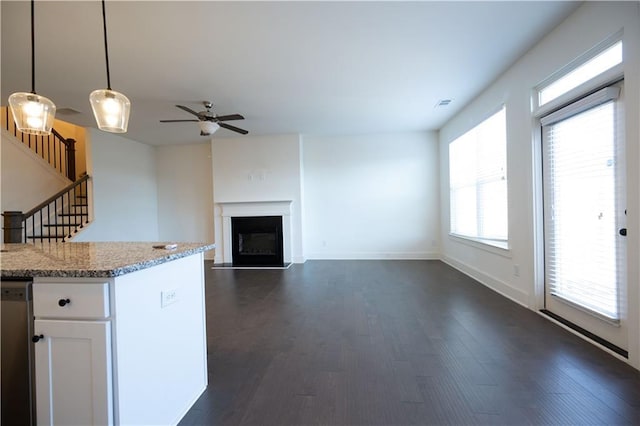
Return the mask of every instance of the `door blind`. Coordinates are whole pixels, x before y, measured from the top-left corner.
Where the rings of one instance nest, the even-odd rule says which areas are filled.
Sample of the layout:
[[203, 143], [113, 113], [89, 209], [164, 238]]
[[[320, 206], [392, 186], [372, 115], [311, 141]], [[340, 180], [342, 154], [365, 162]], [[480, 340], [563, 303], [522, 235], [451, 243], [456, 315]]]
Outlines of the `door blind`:
[[621, 266], [620, 236], [618, 232], [620, 204], [622, 188], [616, 162], [620, 159], [618, 151], [616, 101], [611, 95], [619, 92], [610, 90], [603, 96], [594, 96], [591, 103], [582, 101], [576, 106], [570, 106], [543, 120], [543, 131], [545, 230], [547, 244], [545, 248], [546, 282], [551, 295], [616, 322], [620, 317], [618, 288]]

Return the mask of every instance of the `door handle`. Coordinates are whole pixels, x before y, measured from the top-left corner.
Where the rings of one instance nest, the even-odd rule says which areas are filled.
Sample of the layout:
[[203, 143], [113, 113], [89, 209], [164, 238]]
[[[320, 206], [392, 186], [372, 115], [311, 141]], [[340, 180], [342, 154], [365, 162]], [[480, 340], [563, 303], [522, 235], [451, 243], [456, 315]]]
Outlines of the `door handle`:
[[622, 228], [619, 230], [619, 234], [622, 236], [626, 236], [627, 234], [627, 230], [626, 228]]

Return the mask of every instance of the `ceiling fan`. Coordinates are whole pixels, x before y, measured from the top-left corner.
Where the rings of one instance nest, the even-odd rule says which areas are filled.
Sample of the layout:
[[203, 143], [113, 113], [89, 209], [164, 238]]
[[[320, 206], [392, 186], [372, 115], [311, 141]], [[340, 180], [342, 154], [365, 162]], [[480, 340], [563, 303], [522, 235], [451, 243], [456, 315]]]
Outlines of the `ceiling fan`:
[[239, 114], [234, 114], [219, 116], [211, 112], [212, 103], [206, 101], [202, 103], [206, 107], [206, 111], [197, 112], [183, 105], [174, 105], [177, 107], [197, 117], [197, 119], [186, 119], [164, 120], [159, 121], [163, 123], [176, 122], [198, 122], [201, 130], [200, 136], [208, 136], [212, 134], [220, 127], [245, 135], [248, 134], [248, 131], [225, 123], [223, 121], [240, 120], [244, 120], [243, 116]]

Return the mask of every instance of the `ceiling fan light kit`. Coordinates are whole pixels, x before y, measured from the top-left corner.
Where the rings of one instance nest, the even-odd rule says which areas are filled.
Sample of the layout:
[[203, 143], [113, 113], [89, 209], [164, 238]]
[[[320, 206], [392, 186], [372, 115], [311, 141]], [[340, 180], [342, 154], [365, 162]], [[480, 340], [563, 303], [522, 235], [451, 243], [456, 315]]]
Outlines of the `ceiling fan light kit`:
[[207, 136], [211, 135], [217, 131], [220, 127], [218, 123], [210, 121], [200, 121], [199, 124], [202, 136]]
[[108, 52], [107, 33], [105, 4], [105, 0], [102, 0], [102, 11], [106, 66], [107, 80], [107, 89], [100, 89], [93, 91], [90, 95], [90, 103], [99, 129], [105, 131], [115, 133], [124, 133], [127, 131], [130, 112], [130, 101], [123, 93], [111, 90]]
[[17, 129], [24, 133], [38, 135], [50, 135], [55, 116], [56, 108], [54, 103], [49, 99], [35, 93], [35, 31], [34, 27], [35, 5], [35, 1], [31, 0], [31, 36], [32, 90], [30, 93], [24, 92], [13, 93], [8, 100]]

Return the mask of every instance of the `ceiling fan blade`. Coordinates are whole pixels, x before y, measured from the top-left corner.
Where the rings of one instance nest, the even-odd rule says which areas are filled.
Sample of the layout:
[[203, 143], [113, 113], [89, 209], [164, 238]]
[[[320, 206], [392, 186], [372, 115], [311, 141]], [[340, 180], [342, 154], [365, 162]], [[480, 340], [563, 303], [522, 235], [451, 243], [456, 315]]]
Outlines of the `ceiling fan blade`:
[[228, 115], [218, 116], [213, 117], [218, 121], [224, 121], [239, 120], [243, 120], [244, 118], [242, 115], [238, 114], [232, 114]]
[[200, 118], [201, 117], [200, 113], [197, 112], [185, 106], [179, 105], [174, 105], [177, 107], [183, 110]]
[[174, 120], [158, 120], [163, 123], [176, 122], [198, 122], [201, 120], [191, 119], [178, 119]]
[[222, 127], [232, 131], [245, 135], [249, 133], [247, 130], [241, 129], [237, 127], [224, 123], [220, 122], [222, 123], [217, 123]]

